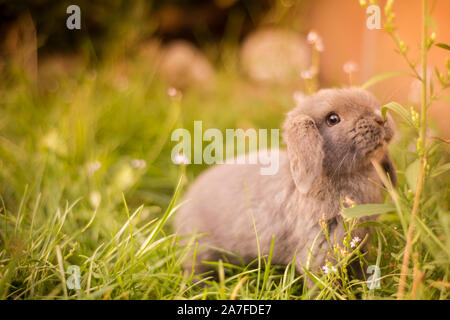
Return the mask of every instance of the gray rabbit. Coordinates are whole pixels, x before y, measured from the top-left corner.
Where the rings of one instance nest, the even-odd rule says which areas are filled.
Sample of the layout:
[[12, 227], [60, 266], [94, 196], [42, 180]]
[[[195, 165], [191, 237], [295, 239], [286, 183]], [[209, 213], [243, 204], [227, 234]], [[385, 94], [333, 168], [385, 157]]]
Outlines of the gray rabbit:
[[[201, 233], [205, 235], [199, 239], [199, 250], [195, 260], [196, 273], [206, 271], [208, 266], [201, 261], [217, 261], [225, 251], [231, 252], [249, 262], [258, 257], [258, 252], [254, 224], [259, 238], [261, 255], [268, 254], [274, 235], [273, 264], [285, 264], [291, 263], [296, 253], [296, 268], [301, 274], [314, 239], [320, 232], [319, 220], [325, 215], [330, 237], [342, 242], [345, 232], [342, 222], [340, 199], [348, 197], [357, 204], [382, 202], [382, 190], [375, 182], [382, 184], [370, 161], [378, 161], [395, 185], [396, 175], [387, 147], [393, 136], [393, 122], [389, 117], [385, 121], [381, 116], [379, 103], [370, 93], [356, 88], [343, 89], [324, 89], [305, 99], [288, 114], [283, 126], [283, 137], [288, 151], [279, 153], [279, 171], [273, 175], [260, 175], [260, 164], [222, 164], [216, 165], [203, 172], [191, 186], [185, 197], [187, 201], [180, 209], [175, 218], [175, 227], [179, 234]], [[315, 242], [312, 253], [312, 268], [317, 269], [324, 265], [327, 257], [325, 249], [329, 248], [325, 238], [322, 234]], [[354, 235], [363, 237], [367, 230], [358, 228]], [[187, 262], [186, 268], [192, 268], [191, 262]]]

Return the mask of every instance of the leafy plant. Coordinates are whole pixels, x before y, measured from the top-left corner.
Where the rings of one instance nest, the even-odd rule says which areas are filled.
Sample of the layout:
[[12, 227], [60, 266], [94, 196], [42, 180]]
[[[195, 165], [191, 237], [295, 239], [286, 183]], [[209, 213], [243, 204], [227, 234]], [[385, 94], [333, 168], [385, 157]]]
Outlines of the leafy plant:
[[[442, 75], [437, 68], [435, 73], [441, 87], [439, 91], [435, 92], [434, 79], [428, 79], [427, 70], [427, 54], [432, 46], [436, 46], [446, 50], [450, 49], [449, 45], [441, 43], [435, 43], [436, 32], [429, 33], [432, 19], [427, 0], [422, 0], [422, 38], [420, 63], [421, 61], [421, 71], [417, 70], [418, 62], [411, 59], [408, 53], [408, 47], [400, 38], [396, 32], [395, 21], [395, 15], [393, 11], [394, 0], [388, 0], [384, 9], [386, 21], [383, 27], [393, 40], [396, 46], [396, 51], [402, 56], [412, 72], [412, 76], [421, 83], [422, 97], [419, 115], [411, 106], [409, 113], [400, 103], [391, 102], [382, 107], [382, 113], [385, 118], [387, 111], [393, 112], [398, 115], [405, 121], [406, 125], [413, 129], [416, 134], [416, 144], [415, 161], [411, 162], [405, 171], [406, 178], [410, 188], [407, 194], [402, 195], [394, 189], [381, 169], [377, 168], [378, 173], [382, 178], [394, 203], [401, 222], [405, 240], [405, 245], [397, 294], [397, 299], [404, 299], [408, 279], [411, 256], [415, 257], [411, 297], [416, 297], [417, 287], [422, 280], [423, 274], [419, 268], [419, 264], [424, 263], [418, 258], [426, 258], [418, 253], [424, 253], [416, 237], [430, 236], [432, 232], [424, 223], [427, 201], [423, 192], [428, 179], [436, 171], [448, 170], [449, 163], [445, 163], [436, 169], [430, 159], [436, 151], [433, 141], [450, 144], [450, 141], [439, 137], [427, 135], [428, 119], [427, 115], [429, 107], [436, 101], [445, 98], [440, 95], [450, 84], [450, 63], [447, 58], [446, 70]], [[378, 210], [380, 214], [388, 211], [386, 205], [367, 205], [345, 209], [344, 214], [351, 216], [362, 216], [372, 214]], [[387, 75], [381, 75], [368, 81], [364, 86], [364, 88], [380, 80], [393, 76], [397, 77], [398, 73], [391, 73]], [[445, 244], [434, 235], [432, 236], [440, 247], [446, 248]], [[426, 229], [428, 234], [422, 233], [418, 225]], [[449, 270], [447, 269], [443, 278], [447, 279]], [[366, 1], [361, 1], [362, 6], [366, 5]], [[448, 248], [444, 251], [448, 252]]]

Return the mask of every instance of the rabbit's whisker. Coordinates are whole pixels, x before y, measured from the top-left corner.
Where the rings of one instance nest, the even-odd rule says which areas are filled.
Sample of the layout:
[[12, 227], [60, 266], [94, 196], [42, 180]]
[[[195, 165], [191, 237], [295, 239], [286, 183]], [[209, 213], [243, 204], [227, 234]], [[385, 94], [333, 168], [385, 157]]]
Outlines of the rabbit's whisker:
[[331, 177], [332, 180], [336, 174], [337, 173], [338, 173], [342, 165], [347, 157], [350, 153], [350, 151], [347, 151], [345, 155], [343, 157], [339, 164], [334, 171]]

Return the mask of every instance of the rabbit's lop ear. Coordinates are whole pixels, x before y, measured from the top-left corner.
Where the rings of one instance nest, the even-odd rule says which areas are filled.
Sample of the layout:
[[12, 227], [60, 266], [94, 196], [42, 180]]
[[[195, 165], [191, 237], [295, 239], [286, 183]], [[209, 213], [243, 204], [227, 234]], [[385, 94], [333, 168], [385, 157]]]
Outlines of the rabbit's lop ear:
[[381, 162], [381, 165], [389, 177], [393, 186], [396, 187], [397, 183], [397, 179], [396, 170], [392, 160], [389, 153], [387, 152]]
[[297, 188], [303, 193], [307, 193], [317, 178], [321, 175], [322, 169], [322, 164], [324, 156], [323, 149], [323, 140], [313, 119], [306, 115], [289, 113], [284, 125], [284, 133], [283, 137], [287, 146], [287, 150], [290, 163], [290, 168], [292, 176]]

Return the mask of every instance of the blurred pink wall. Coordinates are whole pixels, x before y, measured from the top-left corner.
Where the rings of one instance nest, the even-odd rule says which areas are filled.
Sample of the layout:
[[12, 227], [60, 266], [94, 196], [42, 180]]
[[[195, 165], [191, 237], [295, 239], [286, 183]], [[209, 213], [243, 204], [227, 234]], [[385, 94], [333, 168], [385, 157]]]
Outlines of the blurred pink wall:
[[[357, 0], [315, 0], [311, 4], [306, 23], [308, 28], [316, 30], [323, 38], [325, 49], [321, 56], [321, 66], [320, 75], [323, 87], [340, 83], [348, 83], [348, 77], [343, 71], [342, 66], [349, 60], [355, 61], [359, 66], [359, 71], [354, 78], [353, 84], [361, 84], [376, 74], [394, 71], [409, 71], [409, 67], [400, 55], [394, 52], [394, 42], [384, 30], [369, 30], [366, 26], [366, 20], [368, 16]], [[413, 60], [418, 59], [421, 40], [421, 11], [422, 1], [416, 0], [396, 0], [392, 9], [396, 15], [395, 22], [399, 36], [409, 47], [409, 57]], [[406, 76], [389, 79], [370, 88], [380, 99], [382, 103], [395, 100], [406, 105], [411, 91], [412, 79]], [[432, 15], [436, 25], [436, 42], [442, 42], [450, 44], [450, 0], [437, 0]], [[450, 137], [450, 100], [434, 103], [430, 110], [430, 114], [444, 136]], [[441, 73], [445, 70], [445, 60], [450, 57], [450, 52], [434, 46], [429, 53], [428, 66], [434, 77], [435, 90], [439, 89], [440, 85], [434, 75], [434, 68], [438, 67]], [[386, 1], [379, 1], [382, 16], [381, 26], [384, 20], [384, 5]], [[450, 95], [448, 88], [442, 95]], [[429, 1], [430, 6], [434, 1]]]

